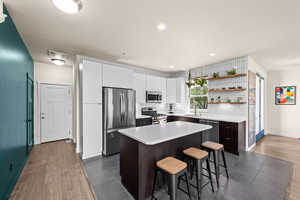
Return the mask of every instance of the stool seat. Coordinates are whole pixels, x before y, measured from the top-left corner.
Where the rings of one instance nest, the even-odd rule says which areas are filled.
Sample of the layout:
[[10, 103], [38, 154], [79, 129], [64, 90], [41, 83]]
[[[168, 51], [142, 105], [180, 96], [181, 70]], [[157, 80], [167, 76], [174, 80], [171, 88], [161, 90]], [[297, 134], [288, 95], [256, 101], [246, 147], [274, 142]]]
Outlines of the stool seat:
[[191, 147], [192, 148], [185, 149], [183, 152], [184, 154], [189, 156], [193, 158], [198, 160], [202, 160], [203, 158], [208, 157], [208, 152], [201, 150], [197, 148]]
[[210, 149], [217, 151], [223, 149], [224, 147], [224, 145], [222, 144], [217, 143], [208, 141], [203, 143], [202, 142], [202, 146], [207, 148]]
[[174, 174], [173, 175], [178, 173], [186, 168], [187, 168], [187, 164], [184, 162], [172, 157], [167, 157], [157, 162], [156, 165], [159, 168], [165, 171], [170, 174]]

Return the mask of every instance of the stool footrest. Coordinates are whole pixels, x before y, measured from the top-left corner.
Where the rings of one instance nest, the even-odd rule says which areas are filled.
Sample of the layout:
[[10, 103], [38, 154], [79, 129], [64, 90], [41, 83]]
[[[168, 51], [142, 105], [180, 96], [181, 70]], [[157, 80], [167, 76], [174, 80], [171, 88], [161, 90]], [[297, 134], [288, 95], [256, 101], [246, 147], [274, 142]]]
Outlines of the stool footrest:
[[[202, 188], [203, 188], [211, 182], [209, 181], [204, 184], [199, 187]], [[191, 184], [189, 185], [197, 189], [197, 186], [192, 183], [188, 183]], [[181, 177], [178, 179], [180, 179], [186, 182], [186, 180]], [[207, 175], [201, 174], [205, 176]], [[179, 187], [178, 189], [180, 189]]]
[[[227, 171], [225, 170], [221, 171], [220, 170], [220, 174], [222, 174]], [[216, 175], [216, 172], [211, 170], [211, 173], [215, 175]], [[203, 170], [207, 171], [209, 170], [203, 167]], [[207, 176], [207, 175], [204, 174], [204, 176], [208, 177]]]

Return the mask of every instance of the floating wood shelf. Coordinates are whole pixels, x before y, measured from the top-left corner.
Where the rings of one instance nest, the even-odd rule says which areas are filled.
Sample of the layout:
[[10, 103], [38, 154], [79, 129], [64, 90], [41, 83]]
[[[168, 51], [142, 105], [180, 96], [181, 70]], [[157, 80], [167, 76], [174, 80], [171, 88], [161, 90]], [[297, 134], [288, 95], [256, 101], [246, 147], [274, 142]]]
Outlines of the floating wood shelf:
[[246, 104], [246, 102], [210, 102], [207, 104]]
[[247, 76], [247, 74], [246, 73], [242, 73], [240, 74], [230, 75], [218, 77], [216, 78], [207, 78], [207, 80], [219, 80], [233, 78]]
[[236, 88], [232, 89], [210, 89], [209, 92], [225, 92], [240, 91], [244, 91], [247, 89], [245, 88]]

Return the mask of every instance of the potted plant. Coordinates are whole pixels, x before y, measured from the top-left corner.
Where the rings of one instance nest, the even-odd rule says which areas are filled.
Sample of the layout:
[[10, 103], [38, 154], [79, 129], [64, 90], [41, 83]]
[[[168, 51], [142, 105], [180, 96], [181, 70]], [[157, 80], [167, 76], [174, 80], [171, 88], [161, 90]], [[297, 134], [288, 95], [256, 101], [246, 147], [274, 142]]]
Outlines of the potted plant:
[[219, 72], [214, 72], [213, 74], [213, 78], [218, 78], [219, 76]]
[[227, 72], [227, 75], [235, 75], [236, 73], [236, 69], [234, 68], [225, 72]]

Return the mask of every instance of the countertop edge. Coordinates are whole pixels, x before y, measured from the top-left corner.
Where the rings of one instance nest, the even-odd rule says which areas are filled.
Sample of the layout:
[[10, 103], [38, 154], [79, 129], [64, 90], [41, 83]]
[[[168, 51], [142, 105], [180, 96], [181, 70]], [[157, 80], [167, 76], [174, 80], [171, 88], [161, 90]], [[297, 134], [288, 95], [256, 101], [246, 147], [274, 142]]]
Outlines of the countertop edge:
[[165, 139], [155, 142], [148, 142], [142, 141], [139, 139], [131, 136], [125, 133], [122, 133], [122, 130], [119, 130], [119, 133], [121, 133], [121, 135], [125, 136], [134, 140], [148, 146], [151, 146], [166, 142], [176, 139], [187, 136], [195, 134], [208, 130], [212, 128], [213, 127], [209, 125], [205, 125], [208, 127], [206, 128], [205, 128], [200, 131], [195, 132], [187, 134], [181, 135], [183, 136], [173, 137]]
[[213, 118], [198, 116], [194, 116], [182, 114], [178, 114], [174, 113], [175, 114], [166, 114], [167, 116], [182, 117], [197, 119], [209, 120], [218, 121], [228, 122], [237, 123], [241, 123], [246, 121], [246, 119], [236, 120], [231, 120], [223, 119], [219, 118], [219, 120], [216, 116], [216, 118], [211, 117]]

